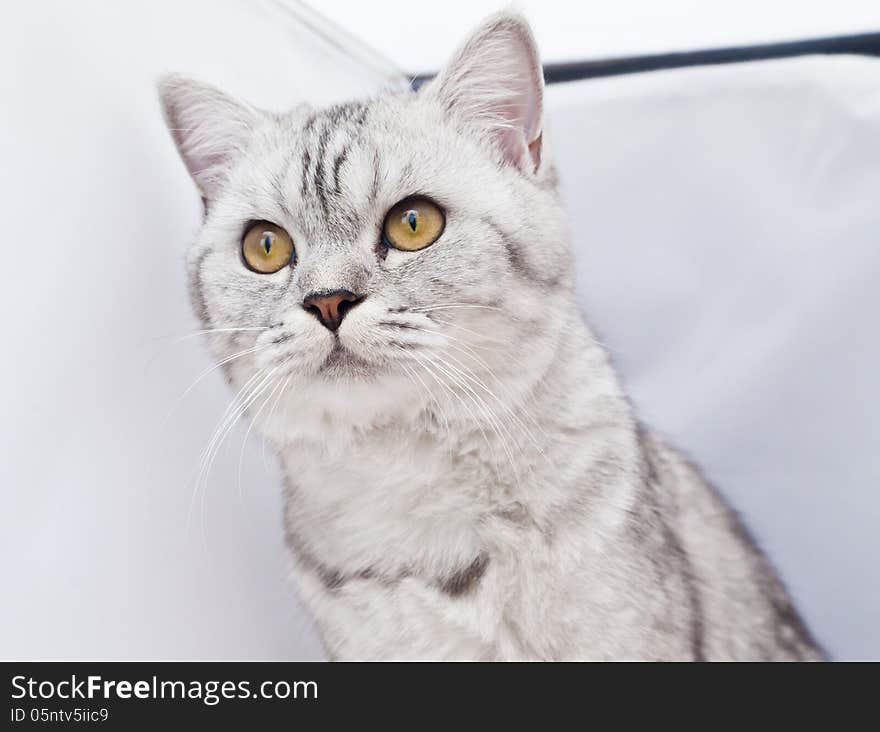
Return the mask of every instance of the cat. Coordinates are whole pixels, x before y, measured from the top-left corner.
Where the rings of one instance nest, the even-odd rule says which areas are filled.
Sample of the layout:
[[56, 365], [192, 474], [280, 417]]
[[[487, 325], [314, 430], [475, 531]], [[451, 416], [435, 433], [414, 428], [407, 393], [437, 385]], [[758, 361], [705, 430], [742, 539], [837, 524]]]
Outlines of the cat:
[[330, 659], [467, 659], [820, 660], [823, 656], [774, 572], [733, 513], [694, 466], [639, 422], [607, 358], [575, 304], [566, 219], [543, 125], [543, 74], [531, 29], [517, 13], [493, 15], [474, 32], [439, 74], [417, 91], [383, 93], [372, 99], [315, 110], [305, 103], [282, 115], [264, 112], [180, 75], [162, 78], [160, 96], [167, 125], [205, 203], [204, 223], [188, 258], [192, 300], [231, 385], [239, 391], [231, 414], [247, 413], [280, 458], [284, 477], [284, 529], [299, 593], [313, 614]]

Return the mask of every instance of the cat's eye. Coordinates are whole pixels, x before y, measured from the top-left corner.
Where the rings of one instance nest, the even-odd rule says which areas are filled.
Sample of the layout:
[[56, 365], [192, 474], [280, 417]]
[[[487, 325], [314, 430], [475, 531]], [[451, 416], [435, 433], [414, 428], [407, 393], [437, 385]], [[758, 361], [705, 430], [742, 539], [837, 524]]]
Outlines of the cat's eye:
[[407, 251], [417, 251], [433, 244], [443, 232], [445, 225], [445, 214], [437, 204], [424, 197], [411, 197], [401, 201], [391, 208], [386, 216], [383, 226], [383, 237], [388, 245], [397, 249]]
[[293, 261], [295, 256], [293, 243], [288, 233], [282, 228], [274, 224], [263, 221], [258, 221], [250, 225], [242, 240], [242, 256], [249, 269], [262, 274], [270, 274], [278, 271]]

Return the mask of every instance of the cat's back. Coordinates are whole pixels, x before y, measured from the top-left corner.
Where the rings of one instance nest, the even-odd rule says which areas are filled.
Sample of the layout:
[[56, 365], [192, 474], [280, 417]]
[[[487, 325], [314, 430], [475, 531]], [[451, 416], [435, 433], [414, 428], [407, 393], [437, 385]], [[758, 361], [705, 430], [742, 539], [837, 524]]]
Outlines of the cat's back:
[[699, 624], [702, 656], [708, 660], [821, 660], [823, 655], [799, 616], [775, 571], [736, 515], [704, 477], [695, 465], [652, 433], [646, 431], [641, 434], [646, 456], [658, 488], [658, 499], [665, 522], [677, 537], [693, 580], [692, 585], [697, 596], [695, 621]]

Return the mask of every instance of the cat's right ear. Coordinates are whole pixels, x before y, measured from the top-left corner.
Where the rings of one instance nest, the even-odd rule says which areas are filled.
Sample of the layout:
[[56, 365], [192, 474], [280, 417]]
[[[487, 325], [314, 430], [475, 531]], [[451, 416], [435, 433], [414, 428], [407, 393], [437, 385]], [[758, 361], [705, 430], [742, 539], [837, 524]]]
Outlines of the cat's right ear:
[[505, 162], [524, 170], [536, 171], [540, 165], [542, 157], [543, 72], [534, 38], [528, 24], [522, 16], [508, 11], [491, 16], [477, 29], [457, 52], [450, 63], [426, 86], [425, 93], [438, 99], [451, 114], [486, 131]]
[[227, 178], [230, 169], [236, 158], [244, 151], [260, 113], [254, 108], [240, 102], [211, 86], [176, 74], [163, 76], [158, 85], [159, 95], [167, 125], [182, 159], [196, 184], [205, 203], [214, 199]]

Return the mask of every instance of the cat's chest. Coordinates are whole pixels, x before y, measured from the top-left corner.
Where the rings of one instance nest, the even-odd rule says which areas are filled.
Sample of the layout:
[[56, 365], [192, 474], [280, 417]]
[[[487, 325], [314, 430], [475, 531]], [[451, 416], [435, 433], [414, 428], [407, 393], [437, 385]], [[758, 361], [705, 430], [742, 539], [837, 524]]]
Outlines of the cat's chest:
[[413, 571], [429, 571], [439, 575], [472, 559], [485, 550], [485, 517], [500, 509], [509, 493], [508, 474], [481, 436], [448, 441], [422, 435], [396, 432], [353, 443], [346, 450], [287, 449], [282, 455], [287, 487], [286, 524], [292, 539], [336, 571], [377, 573], [393, 575]]

